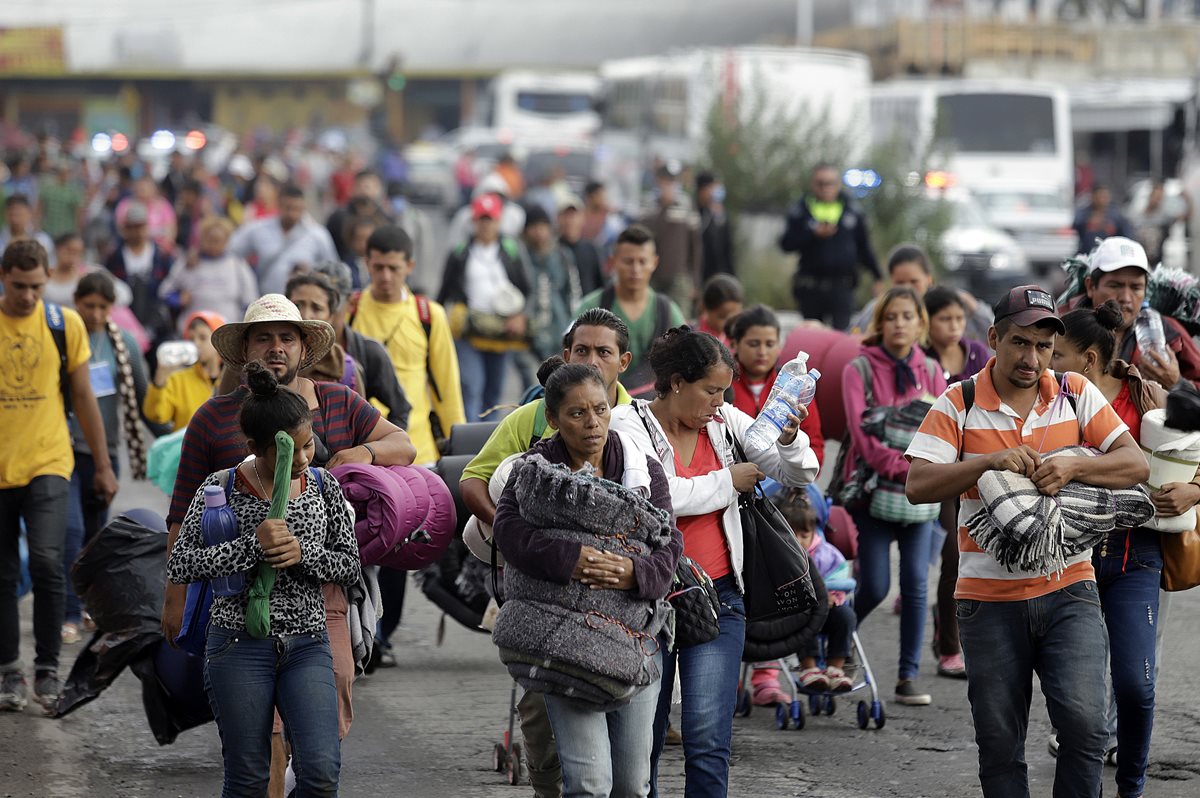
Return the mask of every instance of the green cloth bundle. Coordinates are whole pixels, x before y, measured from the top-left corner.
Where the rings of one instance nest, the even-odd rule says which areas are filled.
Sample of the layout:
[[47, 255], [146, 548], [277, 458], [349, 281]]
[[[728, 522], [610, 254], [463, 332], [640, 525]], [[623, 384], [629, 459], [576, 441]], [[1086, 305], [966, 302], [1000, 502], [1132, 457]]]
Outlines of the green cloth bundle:
[[[256, 577], [250, 591], [246, 615], [246, 628], [251, 637], [260, 639], [268, 636], [270, 632], [270, 594], [275, 584], [277, 572], [269, 563], [262, 561], [258, 566]], [[290, 492], [292, 462], [295, 442], [287, 431], [276, 432], [276, 458], [274, 480], [268, 519], [284, 519]]]

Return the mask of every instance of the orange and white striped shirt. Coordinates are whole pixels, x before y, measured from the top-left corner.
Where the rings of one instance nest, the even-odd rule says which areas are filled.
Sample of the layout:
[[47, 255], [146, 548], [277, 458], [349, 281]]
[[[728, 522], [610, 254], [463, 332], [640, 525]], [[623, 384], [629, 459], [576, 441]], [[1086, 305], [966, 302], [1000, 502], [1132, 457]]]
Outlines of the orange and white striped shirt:
[[[1128, 429], [1097, 388], [1079, 373], [1065, 373], [1068, 395], [1076, 397], [1075, 410], [1067, 400], [1055, 402], [1060, 391], [1059, 376], [1048, 370], [1042, 373], [1038, 386], [1039, 396], [1028, 418], [1023, 419], [1000, 399], [991, 377], [995, 357], [975, 377], [975, 401], [967, 419], [961, 385], [955, 383], [935, 402], [907, 450], [906, 457], [924, 459], [936, 464], [949, 464], [964, 461], [1025, 444], [1043, 454], [1065, 446], [1085, 444], [1104, 452]], [[1044, 576], [1034, 572], [1010, 571], [976, 545], [967, 532], [965, 521], [984, 506], [975, 486], [961, 496], [958, 537], [960, 559], [955, 598], [988, 601], [1017, 601], [1035, 598], [1058, 590], [1073, 583], [1094, 578], [1089, 551], [1072, 558], [1062, 575]]]

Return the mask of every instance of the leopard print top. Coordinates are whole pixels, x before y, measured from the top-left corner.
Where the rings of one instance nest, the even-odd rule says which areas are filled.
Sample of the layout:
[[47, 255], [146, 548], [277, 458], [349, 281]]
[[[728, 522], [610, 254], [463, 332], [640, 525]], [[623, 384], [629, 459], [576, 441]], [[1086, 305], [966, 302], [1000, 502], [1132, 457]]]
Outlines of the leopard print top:
[[[335, 476], [322, 470], [323, 490], [306, 473], [301, 494], [288, 502], [285, 519], [291, 532], [300, 540], [302, 558], [298, 564], [278, 572], [270, 600], [270, 627], [272, 635], [300, 634], [320, 631], [327, 625], [321, 585], [328, 582], [351, 586], [359, 580], [360, 562], [350, 512]], [[264, 556], [255, 531], [267, 517], [270, 503], [248, 493], [236, 482], [228, 503], [238, 520], [240, 535], [236, 540], [206, 548], [200, 526], [204, 503], [204, 486], [223, 485], [224, 473], [209, 474], [193, 497], [167, 565], [168, 578], [177, 585], [247, 571], [246, 587], [238, 596], [214, 597], [211, 613], [211, 623], [234, 630], [245, 630], [245, 613], [255, 568]]]

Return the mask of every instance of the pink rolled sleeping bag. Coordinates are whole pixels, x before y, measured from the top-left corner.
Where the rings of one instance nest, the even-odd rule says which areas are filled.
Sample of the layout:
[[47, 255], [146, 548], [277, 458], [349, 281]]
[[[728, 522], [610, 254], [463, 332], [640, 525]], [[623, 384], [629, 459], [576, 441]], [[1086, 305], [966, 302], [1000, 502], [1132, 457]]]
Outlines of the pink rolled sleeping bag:
[[441, 559], [454, 536], [457, 518], [453, 497], [442, 479], [428, 469], [414, 466], [389, 466], [384, 469], [399, 481], [403, 481], [415, 496], [415, 504], [402, 520], [406, 530], [400, 541], [379, 560], [380, 565], [400, 570], [417, 570]]
[[362, 565], [373, 565], [404, 540], [408, 533], [414, 530], [420, 518], [408, 530], [404, 526], [405, 517], [418, 502], [407, 482], [399, 479], [384, 468], [362, 464], [343, 464], [331, 470], [341, 485], [344, 496], [354, 509], [356, 518], [355, 531]]

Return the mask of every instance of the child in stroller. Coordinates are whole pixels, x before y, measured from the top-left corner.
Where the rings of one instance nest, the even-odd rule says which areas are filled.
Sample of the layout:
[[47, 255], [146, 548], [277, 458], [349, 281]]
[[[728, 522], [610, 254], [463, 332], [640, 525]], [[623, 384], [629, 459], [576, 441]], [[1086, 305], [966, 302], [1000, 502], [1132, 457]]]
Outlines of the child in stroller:
[[[853, 634], [856, 629], [856, 618], [852, 607], [847, 601], [855, 586], [848, 561], [838, 549], [826, 540], [819, 530], [823, 519], [828, 517], [828, 508], [824, 495], [814, 485], [802, 488], [785, 489], [775, 496], [774, 500], [781, 513], [791, 526], [801, 546], [808, 552], [813, 568], [824, 580], [830, 603], [829, 612], [819, 634], [826, 638], [825, 669], [818, 667], [819, 641], [815, 638], [799, 652], [801, 668], [797, 678], [801, 687], [810, 692], [848, 692], [854, 685], [843, 669], [850, 653]], [[778, 669], [762, 666], [753, 668], [751, 679], [754, 704], [764, 706], [789, 702], [792, 698], [780, 688]]]

